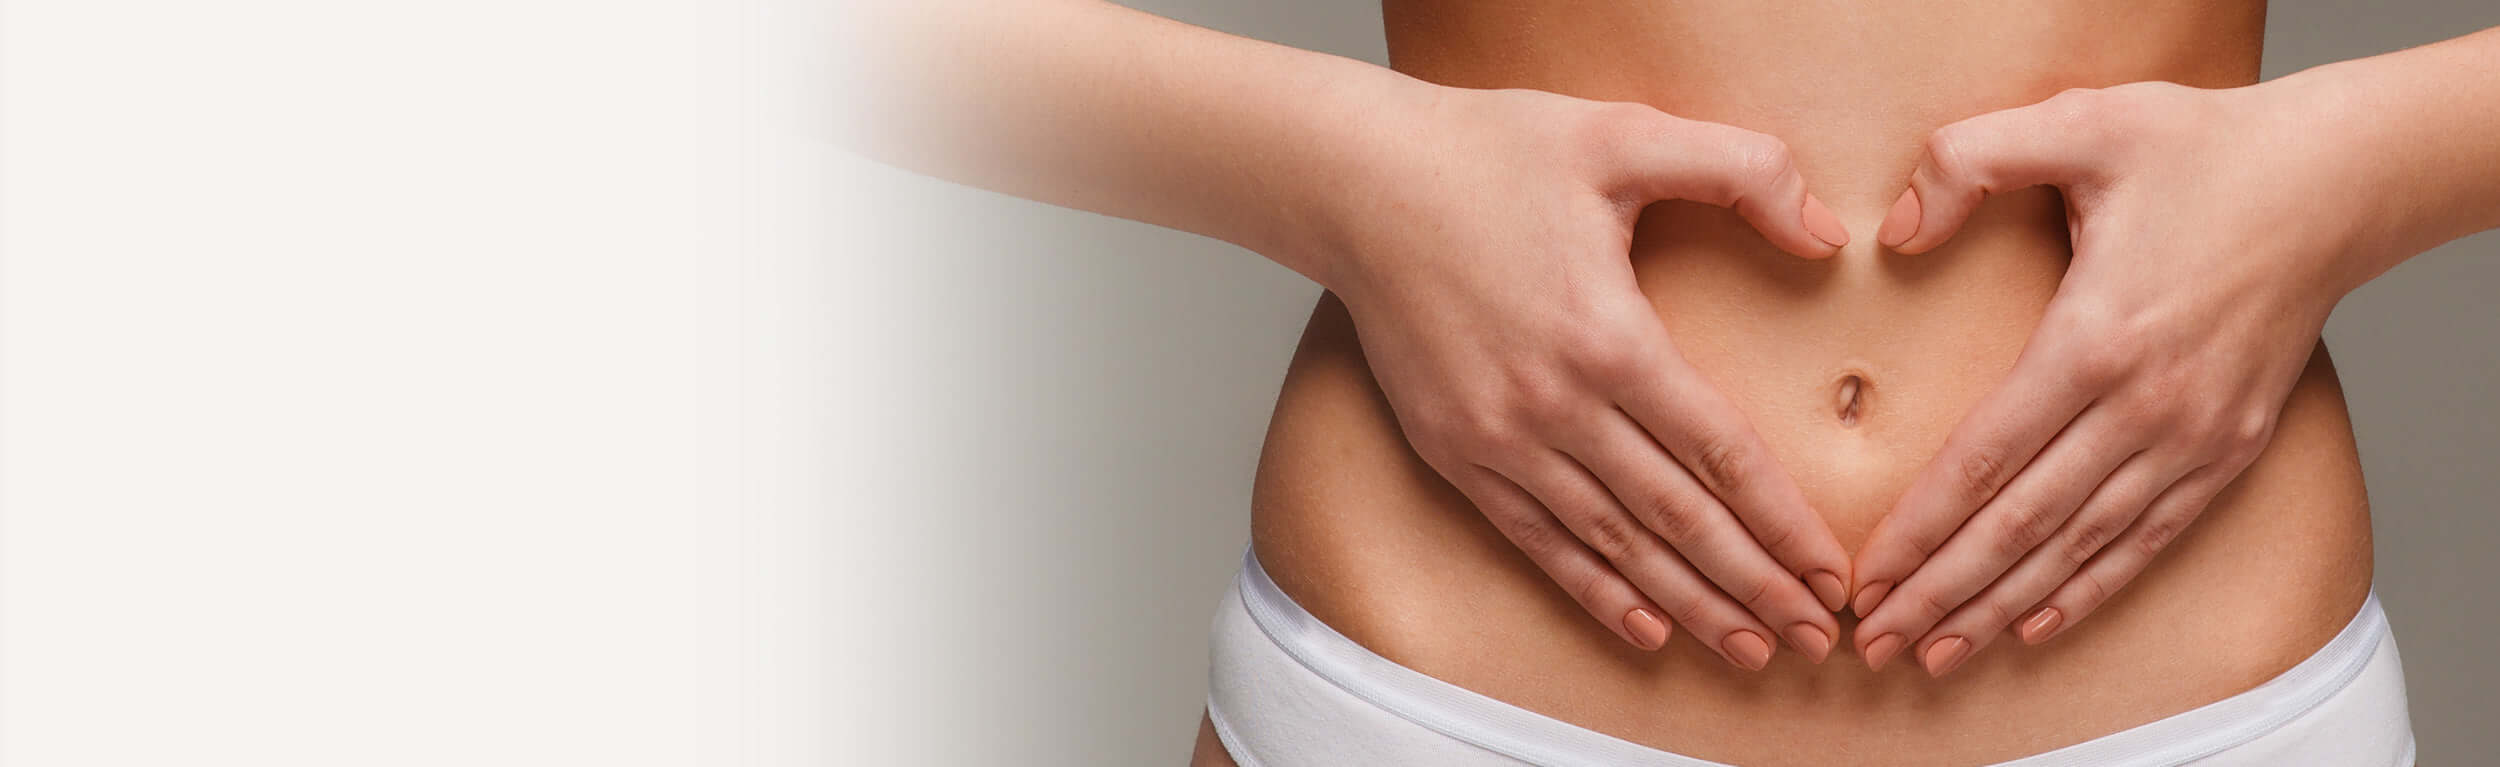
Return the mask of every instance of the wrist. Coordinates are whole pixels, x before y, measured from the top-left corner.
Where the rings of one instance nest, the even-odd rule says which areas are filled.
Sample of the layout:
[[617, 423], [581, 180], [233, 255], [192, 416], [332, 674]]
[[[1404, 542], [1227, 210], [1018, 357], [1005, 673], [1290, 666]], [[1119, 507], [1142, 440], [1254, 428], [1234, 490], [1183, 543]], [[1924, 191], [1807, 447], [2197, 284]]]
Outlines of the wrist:
[[1366, 271], [1362, 260], [1378, 250], [1366, 246], [1366, 232], [1379, 228], [1434, 166], [1428, 155], [1442, 132], [1437, 126], [1448, 101], [1465, 91], [1378, 69], [1378, 76], [1335, 84], [1311, 114], [1321, 128], [1316, 145], [1294, 155], [1303, 162], [1289, 174], [1297, 183], [1275, 207], [1282, 223], [1259, 251], [1333, 291], [1343, 292]]
[[2371, 74], [2352, 60], [2310, 69], [2246, 88], [2263, 99], [2260, 113], [2267, 122], [2259, 151], [2299, 168], [2299, 172], [2276, 174], [2281, 187], [2307, 199], [2284, 213], [2297, 224], [2289, 234], [2291, 247], [2318, 260], [2303, 272], [2333, 303], [2419, 248], [2410, 242], [2423, 227], [2424, 207], [2404, 181], [2411, 173], [2393, 158], [2402, 155], [2401, 138], [2380, 130], [2381, 108], [2373, 102]]

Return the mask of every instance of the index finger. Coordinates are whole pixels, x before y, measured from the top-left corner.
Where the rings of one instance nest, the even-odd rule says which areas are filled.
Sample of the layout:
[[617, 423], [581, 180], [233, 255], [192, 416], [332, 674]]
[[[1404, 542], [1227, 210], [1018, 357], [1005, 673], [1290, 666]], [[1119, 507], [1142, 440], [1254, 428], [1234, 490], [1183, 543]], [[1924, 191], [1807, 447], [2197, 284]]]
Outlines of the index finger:
[[1618, 404], [1736, 516], [1759, 543], [1784, 568], [1804, 581], [1827, 609], [1836, 611], [1846, 604], [1850, 560], [1833, 533], [1732, 402], [1669, 348], [1654, 363], [1659, 374], [1642, 377], [1643, 383], [1618, 396]]
[[2007, 378], [1968, 412], [1949, 436], [1945, 444], [1913, 480], [1896, 505], [1877, 524], [1858, 553], [1854, 564], [1858, 583], [1850, 606], [1861, 617], [1869, 616], [1896, 584], [1916, 569], [2091, 402], [2091, 393], [2045, 354], [2027, 349]]

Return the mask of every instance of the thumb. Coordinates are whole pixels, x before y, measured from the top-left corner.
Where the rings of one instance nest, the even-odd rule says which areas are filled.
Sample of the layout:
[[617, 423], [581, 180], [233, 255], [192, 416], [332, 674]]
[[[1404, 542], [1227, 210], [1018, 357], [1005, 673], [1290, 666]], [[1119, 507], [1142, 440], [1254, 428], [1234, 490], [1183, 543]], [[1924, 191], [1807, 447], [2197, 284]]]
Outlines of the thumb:
[[1623, 154], [1630, 188], [1650, 202], [1674, 199], [1731, 208], [1781, 250], [1806, 258], [1829, 257], [1850, 240], [1847, 230], [1828, 207], [1808, 193], [1786, 144], [1773, 136], [1727, 125], [1683, 119], [1653, 111]]
[[1907, 188], [1891, 208], [1877, 234], [1878, 242], [1901, 253], [1916, 254], [1935, 248], [1957, 231], [1987, 195], [2040, 185], [2066, 187], [2093, 180], [2093, 158], [2101, 154], [2096, 132], [2085, 129], [2101, 92], [2075, 88], [2033, 105], [1987, 113], [1933, 130]]

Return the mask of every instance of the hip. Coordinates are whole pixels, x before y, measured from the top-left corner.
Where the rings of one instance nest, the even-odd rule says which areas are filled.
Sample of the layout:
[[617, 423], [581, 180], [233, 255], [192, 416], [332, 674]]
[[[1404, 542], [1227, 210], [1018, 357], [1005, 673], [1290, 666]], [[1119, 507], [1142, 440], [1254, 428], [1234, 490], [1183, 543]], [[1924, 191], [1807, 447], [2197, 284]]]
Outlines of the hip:
[[[1278, 585], [1320, 620], [1389, 661], [1505, 703], [1642, 745], [1746, 764], [1809, 753], [1856, 761], [1871, 747], [1933, 761], [1990, 762], [2096, 737], [2235, 695], [2291, 667], [2326, 643], [2368, 597], [2371, 549], [2368, 508], [2340, 388], [2321, 346], [2286, 405], [2272, 445], [2146, 572], [2089, 620], [2036, 647], [2002, 641], [1942, 681], [1901, 663], [1877, 674], [1850, 659], [1813, 666], [1787, 653], [1762, 672], [1737, 672], [1697, 643], [1673, 641], [1656, 653], [1634, 651], [1589, 618], [1409, 449], [1367, 368], [1342, 305], [1324, 296], [1289, 370], [1260, 464], [1253, 502], [1253, 546]], [[1880, 323], [1903, 335], [1885, 344], [1811, 325], [1847, 326], [1848, 318], [1782, 312], [1779, 301], [1807, 302], [1812, 291], [1762, 297], [1798, 285], [1796, 275], [1712, 276], [1744, 254], [1664, 246], [1634, 257], [1680, 346], [1740, 404], [1846, 546], [1853, 550], [1966, 407], [2008, 367], [2063, 263], [2040, 253], [1934, 264], [1902, 281], [1969, 294], [1967, 282], [2039, 279], [1984, 271], [2028, 259], [2050, 287], [2024, 286], [1973, 302], [1899, 301], [1921, 313]], [[1816, 380], [1833, 372], [1864, 378], [1857, 421], [1840, 423]], [[1856, 295], [1860, 307], [1895, 299]], [[1708, 296], [1753, 296], [1751, 304]]]

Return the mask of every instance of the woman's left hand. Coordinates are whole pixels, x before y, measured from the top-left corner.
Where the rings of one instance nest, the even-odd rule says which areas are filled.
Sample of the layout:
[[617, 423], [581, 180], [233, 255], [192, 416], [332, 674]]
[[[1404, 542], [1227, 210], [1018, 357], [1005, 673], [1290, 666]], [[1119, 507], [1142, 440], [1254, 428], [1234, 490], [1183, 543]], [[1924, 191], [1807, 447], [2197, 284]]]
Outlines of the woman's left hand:
[[1856, 648], [1877, 669], [1905, 647], [1933, 676], [1948, 673], [2011, 626], [2034, 644], [2083, 619], [2138, 573], [2258, 456], [2335, 303], [2354, 286], [2336, 259], [2357, 240], [2361, 222], [2338, 216], [2339, 179], [2352, 177], [2297, 99], [2263, 85], [2214, 91], [2164, 83], [2138, 83], [2098, 90], [2071, 90], [2038, 104], [1974, 117], [1936, 130], [1910, 182], [1877, 237], [1901, 253], [1923, 253], [1950, 238], [1986, 194], [2043, 184], [2058, 187], [2067, 201], [2074, 257], [2043, 318], [2006, 379], [1970, 411], [1870, 537], [1856, 559]]

